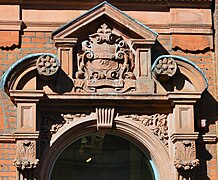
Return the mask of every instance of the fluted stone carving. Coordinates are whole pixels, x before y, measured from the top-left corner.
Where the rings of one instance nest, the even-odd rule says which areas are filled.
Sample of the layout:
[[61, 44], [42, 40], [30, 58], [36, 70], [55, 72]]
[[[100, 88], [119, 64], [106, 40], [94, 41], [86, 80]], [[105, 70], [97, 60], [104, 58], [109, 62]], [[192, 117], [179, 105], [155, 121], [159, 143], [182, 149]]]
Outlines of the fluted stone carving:
[[174, 164], [176, 168], [178, 171], [178, 178], [182, 178], [185, 180], [194, 179], [195, 177], [195, 171], [194, 171], [197, 166], [199, 166], [199, 160], [197, 159], [196, 158], [195, 142], [190, 140], [184, 140], [181, 142], [177, 142], [176, 149], [176, 158], [174, 162]]
[[113, 122], [115, 115], [115, 109], [113, 108], [96, 108], [97, 124], [97, 129], [106, 128], [112, 128]]

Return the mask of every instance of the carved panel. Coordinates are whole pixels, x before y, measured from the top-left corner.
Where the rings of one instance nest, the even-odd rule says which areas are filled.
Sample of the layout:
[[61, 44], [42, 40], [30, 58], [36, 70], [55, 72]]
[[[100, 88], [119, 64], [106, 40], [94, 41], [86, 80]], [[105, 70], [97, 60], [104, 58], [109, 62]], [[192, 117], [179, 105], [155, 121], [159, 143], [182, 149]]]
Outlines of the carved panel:
[[14, 161], [14, 165], [17, 169], [21, 170], [37, 168], [35, 167], [38, 165], [39, 161], [40, 160], [36, 159], [36, 145], [35, 141], [25, 140], [23, 141], [18, 141], [17, 144], [17, 152], [16, 159]]
[[122, 117], [130, 118], [135, 121], [142, 123], [145, 126], [149, 127], [153, 132], [160, 140], [163, 143], [167, 146], [168, 146], [168, 138], [169, 140], [168, 132], [167, 119], [167, 115], [163, 114], [157, 114], [159, 113], [152, 115], [126, 115]]
[[18, 110], [17, 108], [18, 116], [18, 131], [34, 131], [36, 127], [35, 128], [36, 120], [36, 104], [34, 103], [18, 103]]
[[194, 130], [194, 120], [193, 105], [176, 105], [175, 108], [175, 117], [176, 121], [174, 123], [175, 127], [175, 131], [178, 132], [193, 132]]
[[135, 89], [135, 76], [133, 73], [134, 61], [131, 57], [130, 49], [127, 44], [122, 37], [117, 35], [113, 33], [111, 28], [109, 28], [107, 24], [103, 23], [97, 32], [89, 36], [89, 40], [82, 41], [82, 52], [78, 54], [78, 70], [76, 74], [75, 86], [76, 90], [80, 90], [94, 92], [104, 87], [115, 89], [115, 92], [122, 92], [127, 91], [131, 89]]

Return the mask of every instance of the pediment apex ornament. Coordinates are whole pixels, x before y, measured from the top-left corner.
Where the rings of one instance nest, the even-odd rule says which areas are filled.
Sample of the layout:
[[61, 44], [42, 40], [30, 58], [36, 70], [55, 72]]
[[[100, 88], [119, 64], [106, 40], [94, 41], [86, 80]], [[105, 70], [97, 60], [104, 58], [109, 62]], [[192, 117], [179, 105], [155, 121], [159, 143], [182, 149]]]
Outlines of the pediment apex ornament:
[[[76, 89], [81, 89], [85, 90], [85, 86], [89, 91], [93, 91], [95, 92], [97, 88], [106, 87], [114, 88], [116, 92], [122, 91], [120, 92], [126, 91], [130, 89], [135, 89], [135, 81], [136, 77], [133, 73], [134, 64], [134, 60], [131, 56], [130, 49], [127, 44], [122, 37], [117, 35], [113, 33], [112, 29], [108, 27], [107, 23], [103, 23], [96, 33], [90, 35], [88, 40], [82, 41], [82, 52], [77, 54], [78, 63], [78, 71], [76, 72], [76, 76], [75, 85]], [[81, 88], [82, 82], [84, 84]]]
[[126, 29], [123, 31], [129, 31], [133, 33], [136, 32], [138, 36], [138, 37], [149, 40], [151, 42], [155, 42], [156, 39], [158, 35], [158, 33], [149, 28], [143, 24], [139, 22], [114, 6], [106, 1], [104, 1], [91, 9], [77, 18], [74, 19], [64, 25], [60, 28], [59, 28], [52, 32], [52, 38], [65, 38], [74, 37], [74, 32], [78, 32], [79, 30], [87, 27], [92, 23], [98, 19], [100, 16], [100, 18], [104, 16], [104, 20], [106, 16], [107, 17], [120, 26], [124, 27], [125, 25]]

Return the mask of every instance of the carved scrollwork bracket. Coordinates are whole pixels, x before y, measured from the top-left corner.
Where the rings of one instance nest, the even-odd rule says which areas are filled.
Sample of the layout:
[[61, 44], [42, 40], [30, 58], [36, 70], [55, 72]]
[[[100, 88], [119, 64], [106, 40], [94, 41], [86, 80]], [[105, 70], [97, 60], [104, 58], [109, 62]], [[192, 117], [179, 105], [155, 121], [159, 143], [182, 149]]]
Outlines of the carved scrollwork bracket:
[[17, 155], [15, 160], [14, 161], [14, 166], [19, 170], [23, 170], [32, 169], [36, 168], [39, 163], [39, 161], [40, 160], [36, 159], [36, 143], [35, 141], [25, 140], [23, 141], [18, 141], [17, 144]]
[[155, 65], [153, 71], [155, 75], [158, 79], [162, 81], [166, 81], [170, 79], [170, 78], [174, 76], [177, 70], [177, 65], [175, 61], [172, 57], [165, 57], [158, 59], [155, 61]]
[[36, 65], [39, 75], [41, 75], [41, 77], [45, 79], [49, 79], [55, 75], [58, 71], [59, 67], [59, 61], [54, 57], [50, 55], [48, 55], [46, 54], [41, 56], [37, 59], [36, 64]]
[[126, 115], [123, 117], [130, 118], [135, 121], [139, 122], [145, 126], [150, 128], [155, 135], [159, 138], [161, 142], [168, 146], [168, 138], [169, 140], [168, 132], [167, 119], [167, 115], [163, 114], [160, 114], [156, 113], [158, 114], [148, 115]]

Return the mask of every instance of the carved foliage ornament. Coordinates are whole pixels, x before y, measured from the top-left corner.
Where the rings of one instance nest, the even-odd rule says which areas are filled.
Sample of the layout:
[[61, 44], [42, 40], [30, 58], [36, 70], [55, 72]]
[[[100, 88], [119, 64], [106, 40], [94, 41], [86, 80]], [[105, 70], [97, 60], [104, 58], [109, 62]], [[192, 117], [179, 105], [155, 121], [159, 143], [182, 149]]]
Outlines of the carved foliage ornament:
[[41, 138], [42, 136], [41, 144], [41, 148], [44, 149], [44, 148], [47, 144], [51, 138], [52, 135], [58, 132], [58, 130], [66, 124], [68, 124], [72, 121], [77, 118], [84, 117], [87, 115], [85, 114], [73, 114], [75, 115], [69, 114], [45, 114], [44, 116], [43, 114], [41, 125]]
[[[114, 88], [118, 91], [123, 88], [124, 88], [125, 84], [125, 80], [134, 80], [135, 76], [132, 72], [134, 64], [132, 58], [130, 58], [130, 51], [128, 46], [122, 37], [115, 34], [112, 31], [106, 24], [102, 24], [100, 28], [97, 31], [97, 32], [89, 36], [89, 40], [82, 41], [82, 52], [78, 54], [78, 70], [76, 73], [76, 78], [79, 80], [75, 80], [75, 86], [82, 89], [80, 80], [85, 80], [86, 85], [89, 90], [94, 91], [99, 87], [106, 86]], [[134, 88], [135, 86], [133, 82], [132, 85], [128, 84], [129, 88]]]
[[37, 59], [36, 66], [39, 74], [45, 77], [49, 77], [52, 76], [57, 73], [57, 72], [59, 68], [59, 62], [53, 57], [49, 55], [43, 55], [41, 56]]
[[168, 80], [170, 77], [174, 76], [177, 70], [177, 65], [174, 59], [170, 57], [168, 58], [169, 57], [165, 57], [160, 59], [156, 62], [156, 65], [154, 71], [154, 72], [158, 78], [164, 81], [164, 80]]
[[36, 154], [36, 148], [35, 143], [34, 141], [24, 140], [25, 141], [17, 142], [17, 156], [15, 160], [14, 161], [14, 165], [17, 169], [21, 170], [30, 169], [37, 168], [35, 167], [39, 164], [39, 160], [35, 158]]
[[195, 159], [195, 145], [193, 141], [185, 140], [182, 142], [178, 142], [178, 144], [176, 148], [176, 159], [174, 163], [175, 167], [178, 169], [188, 171], [186, 170], [191, 170], [198, 166], [199, 164], [199, 160], [197, 159]]
[[141, 123], [145, 126], [149, 127], [153, 132], [160, 140], [162, 142], [167, 146], [168, 146], [168, 137], [169, 139], [168, 132], [167, 119], [167, 115], [163, 114], [156, 114], [152, 115], [127, 115], [123, 117], [130, 118], [135, 121], [137, 121]]

